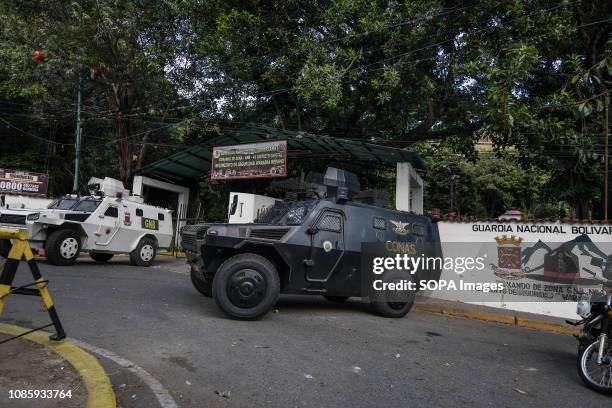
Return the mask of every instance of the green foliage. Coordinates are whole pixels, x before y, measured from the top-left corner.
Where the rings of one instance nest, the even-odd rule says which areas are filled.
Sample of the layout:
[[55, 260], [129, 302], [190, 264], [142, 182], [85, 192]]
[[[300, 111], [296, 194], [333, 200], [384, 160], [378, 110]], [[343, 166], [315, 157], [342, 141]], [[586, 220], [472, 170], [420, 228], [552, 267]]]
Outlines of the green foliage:
[[532, 165], [527, 167], [517, 166], [515, 154], [508, 154], [497, 158], [491, 151], [482, 152], [478, 161], [468, 160], [460, 155], [454, 154], [448, 149], [437, 145], [427, 144], [413, 147], [425, 158], [429, 169], [425, 186], [425, 200], [431, 208], [440, 208], [443, 213], [454, 212], [461, 216], [473, 216], [481, 218], [496, 218], [509, 209], [519, 209], [525, 212], [539, 217], [558, 216], [558, 203], [549, 200], [543, 196], [543, 190], [550, 177], [550, 173]]
[[[447, 0], [388, 2], [365, 0], [314, 1], [176, 0], [161, 1], [97, 0], [66, 3], [41, 0], [26, 2], [0, 0], [0, 109], [6, 120], [22, 130], [0, 128], [6, 137], [25, 137], [25, 133], [60, 143], [31, 147], [19, 141], [20, 153], [0, 151], [0, 163], [39, 169], [37, 149], [44, 151], [45, 163], [71, 162], [77, 73], [81, 67], [99, 67], [103, 76], [85, 84], [84, 173], [104, 171], [127, 180], [142, 164], [177, 150], [172, 145], [191, 144], [250, 122], [293, 130], [363, 139], [399, 147], [432, 140], [442, 149], [429, 158], [431, 169], [425, 180], [432, 180], [426, 206], [448, 207], [449, 184], [437, 175], [446, 170], [465, 178], [464, 190], [457, 192], [461, 212], [492, 216], [509, 206], [542, 213], [558, 210], [560, 201], [571, 205], [580, 217], [599, 214], [601, 193], [603, 112], [608, 105], [612, 62], [609, 19], [612, 3], [602, 0], [561, 2], [549, 0], [484, 0], [462, 3]], [[42, 49], [48, 58], [39, 64], [32, 58], [34, 49]], [[484, 154], [478, 151], [478, 141], [491, 142], [493, 151]], [[70, 180], [67, 164], [58, 180]], [[532, 202], [543, 202], [538, 209], [532, 208]], [[20, 115], [35, 115], [33, 122]], [[49, 146], [58, 146], [50, 157]]]

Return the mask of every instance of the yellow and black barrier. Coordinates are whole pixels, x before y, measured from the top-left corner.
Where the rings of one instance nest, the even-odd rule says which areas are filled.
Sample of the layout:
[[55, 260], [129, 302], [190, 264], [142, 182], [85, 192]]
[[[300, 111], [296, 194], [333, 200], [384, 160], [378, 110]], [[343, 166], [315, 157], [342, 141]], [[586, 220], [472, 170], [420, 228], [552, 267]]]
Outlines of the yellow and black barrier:
[[[51, 326], [55, 326], [56, 334], [49, 337], [53, 340], [63, 340], [66, 336], [47, 287], [48, 281], [43, 279], [28, 242], [28, 232], [26, 229], [4, 228], [0, 228], [0, 239], [11, 239], [13, 242], [0, 277], [0, 317], [9, 294], [16, 294], [42, 297], [44, 303], [53, 323], [34, 329], [21, 334], [15, 337], [1, 341], [0, 344], [8, 341]], [[12, 284], [20, 263], [24, 258], [27, 263], [35, 281], [34, 282], [23, 286], [13, 287]], [[31, 287], [36, 286], [36, 289]]]

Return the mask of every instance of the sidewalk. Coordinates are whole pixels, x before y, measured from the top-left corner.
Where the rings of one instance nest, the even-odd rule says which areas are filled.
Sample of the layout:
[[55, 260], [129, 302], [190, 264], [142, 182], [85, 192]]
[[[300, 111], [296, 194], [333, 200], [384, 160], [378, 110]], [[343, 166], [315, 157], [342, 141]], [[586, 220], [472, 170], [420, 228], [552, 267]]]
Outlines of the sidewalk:
[[[77, 408], [86, 406], [88, 394], [83, 380], [77, 371], [63, 358], [43, 345], [27, 340], [19, 338], [0, 345], [0, 407], [30, 407], [34, 406], [42, 408], [55, 407]], [[19, 390], [30, 390], [39, 392], [38, 398], [19, 398]], [[12, 336], [0, 333], [0, 341]], [[51, 392], [59, 395], [44, 395], [52, 398], [42, 398], [43, 393], [47, 394]], [[11, 393], [15, 394], [15, 398], [11, 398]], [[60, 398], [60, 391], [65, 398]], [[70, 393], [71, 398], [64, 394]]]
[[551, 332], [575, 335], [579, 334], [580, 328], [573, 326], [567, 324], [564, 319], [535, 314], [504, 309], [444, 300], [427, 297], [418, 297], [412, 310], [443, 314], [480, 320], [501, 323], [536, 329]]
[[[0, 407], [38, 407], [48, 408], [62, 407], [75, 408], [79, 407], [98, 408], [116, 408], [116, 400], [110, 380], [96, 357], [68, 341], [51, 341], [48, 332], [38, 331], [2, 344], [0, 344]], [[0, 324], [0, 341], [5, 339], [24, 334], [28, 329], [8, 324]]]

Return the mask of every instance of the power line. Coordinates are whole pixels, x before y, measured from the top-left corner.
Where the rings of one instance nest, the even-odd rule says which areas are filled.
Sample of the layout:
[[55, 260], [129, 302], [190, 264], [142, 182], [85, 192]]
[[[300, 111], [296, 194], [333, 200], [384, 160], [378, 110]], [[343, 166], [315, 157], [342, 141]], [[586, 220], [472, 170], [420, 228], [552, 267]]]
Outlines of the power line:
[[46, 143], [63, 146], [70, 146], [71, 144], [62, 143], [58, 142], [52, 141], [48, 139], [29, 133], [22, 129], [13, 125], [13, 124], [1, 117], [0, 116], [0, 121], [4, 122], [6, 125], [20, 132], [25, 135], [45, 142]]

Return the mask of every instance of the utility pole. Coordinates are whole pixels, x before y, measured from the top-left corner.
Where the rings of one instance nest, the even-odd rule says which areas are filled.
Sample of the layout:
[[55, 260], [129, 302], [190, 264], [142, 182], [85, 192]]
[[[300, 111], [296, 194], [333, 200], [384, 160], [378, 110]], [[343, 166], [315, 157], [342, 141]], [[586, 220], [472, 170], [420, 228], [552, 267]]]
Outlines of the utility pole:
[[604, 220], [607, 221], [608, 219], [608, 194], [609, 188], [608, 184], [609, 168], [609, 155], [608, 132], [608, 107], [606, 103], [604, 114], [604, 131], [605, 145], [604, 160], [605, 164], [604, 177]]
[[77, 108], [76, 124], [75, 137], [75, 164], [74, 169], [73, 192], [74, 194], [78, 194], [79, 188], [80, 158], [81, 142], [81, 114], [82, 96], [84, 88], [84, 84], [86, 80], [85, 69], [79, 69], [78, 85]]
[[450, 211], [453, 212], [455, 206], [454, 201], [454, 191], [455, 183], [458, 177], [460, 176], [453, 174], [450, 177]]

